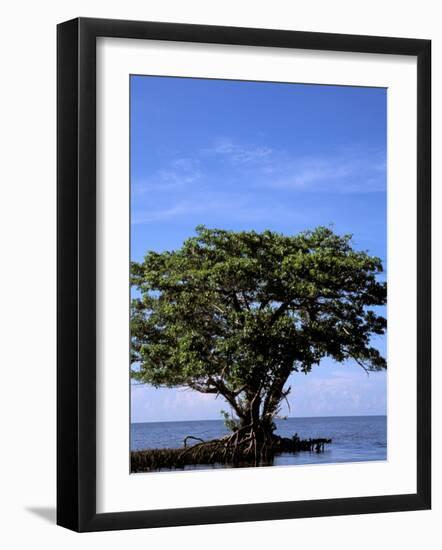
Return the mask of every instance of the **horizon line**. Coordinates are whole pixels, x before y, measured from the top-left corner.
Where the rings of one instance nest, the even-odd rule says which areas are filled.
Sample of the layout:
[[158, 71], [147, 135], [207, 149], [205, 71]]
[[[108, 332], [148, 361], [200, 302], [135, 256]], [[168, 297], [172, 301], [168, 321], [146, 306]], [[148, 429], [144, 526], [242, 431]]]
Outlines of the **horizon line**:
[[[347, 415], [309, 416], [300, 416], [280, 418], [276, 418], [276, 420], [300, 419], [323, 418], [343, 418], [378, 417], [382, 416], [386, 417], [389, 415], [385, 414], [377, 414], [355, 415]], [[131, 421], [130, 424], [160, 423], [177, 422], [194, 422], [217, 421], [225, 421], [221, 418], [208, 418], [210, 419], [189, 420], [165, 420], [143, 421]]]

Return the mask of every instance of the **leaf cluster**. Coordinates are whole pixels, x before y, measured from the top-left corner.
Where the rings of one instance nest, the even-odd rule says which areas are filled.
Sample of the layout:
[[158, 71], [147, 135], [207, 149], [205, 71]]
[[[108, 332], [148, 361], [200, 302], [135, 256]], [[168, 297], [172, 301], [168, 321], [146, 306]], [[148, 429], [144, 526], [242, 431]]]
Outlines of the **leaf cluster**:
[[353, 249], [350, 235], [338, 236], [330, 228], [322, 227], [289, 236], [271, 231], [258, 232], [248, 231], [237, 232], [198, 226], [194, 236], [186, 240], [180, 249], [161, 253], [149, 251], [142, 262], [131, 264], [131, 283], [138, 291], [131, 305], [131, 358], [134, 365], [133, 378], [157, 386], [184, 386], [207, 393], [218, 393], [237, 406], [241, 399], [258, 391], [279, 391], [279, 395], [288, 376], [294, 371], [308, 372], [326, 356], [340, 362], [352, 359], [367, 371], [387, 368], [385, 360], [370, 343], [371, 335], [385, 333], [386, 320], [372, 308], [386, 304], [386, 283], [378, 280], [382, 269], [381, 259]]

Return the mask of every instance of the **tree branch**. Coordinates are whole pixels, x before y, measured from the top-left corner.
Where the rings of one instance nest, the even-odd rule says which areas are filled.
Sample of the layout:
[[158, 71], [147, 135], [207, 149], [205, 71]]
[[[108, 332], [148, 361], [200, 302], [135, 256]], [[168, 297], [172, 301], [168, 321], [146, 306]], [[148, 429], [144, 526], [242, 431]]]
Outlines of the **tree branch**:
[[364, 363], [351, 352], [347, 349], [343, 350], [364, 370], [367, 376], [369, 376], [370, 370], [369, 368], [364, 365]]
[[289, 300], [291, 301], [284, 302], [280, 305], [278, 309], [274, 312], [270, 320], [270, 326], [272, 326], [285, 312], [291, 304], [293, 300]]

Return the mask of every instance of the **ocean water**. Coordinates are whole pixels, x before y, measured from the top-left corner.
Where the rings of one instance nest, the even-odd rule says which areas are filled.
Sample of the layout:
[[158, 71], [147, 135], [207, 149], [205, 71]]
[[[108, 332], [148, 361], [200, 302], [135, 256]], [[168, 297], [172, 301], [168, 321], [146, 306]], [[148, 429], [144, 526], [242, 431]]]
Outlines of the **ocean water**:
[[[286, 437], [292, 437], [296, 432], [301, 439], [316, 438], [331, 438], [333, 443], [326, 445], [324, 453], [309, 452], [283, 453], [275, 458], [273, 465], [285, 465], [372, 461], [387, 460], [387, 416], [346, 416], [344, 417], [321, 417], [276, 419], [277, 434]], [[183, 441], [186, 436], [191, 435], [206, 440], [216, 438], [228, 433], [222, 420], [205, 420], [201, 421], [191, 421], [136, 423], [131, 423], [131, 450], [139, 450], [151, 448], [179, 448], [183, 446]], [[189, 440], [189, 444], [196, 443]]]

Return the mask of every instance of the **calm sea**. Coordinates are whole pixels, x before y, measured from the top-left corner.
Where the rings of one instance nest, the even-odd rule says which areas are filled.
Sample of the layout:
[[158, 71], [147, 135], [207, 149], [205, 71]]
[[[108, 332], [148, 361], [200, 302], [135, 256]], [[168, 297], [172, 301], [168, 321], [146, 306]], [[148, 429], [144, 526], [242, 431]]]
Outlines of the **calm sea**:
[[[276, 420], [277, 432], [280, 436], [290, 437], [297, 433], [301, 439], [316, 438], [332, 438], [332, 443], [327, 445], [324, 453], [306, 452], [301, 452], [294, 454], [285, 453], [276, 457], [273, 465], [281, 465], [386, 460], [387, 456], [386, 416], [347, 416], [341, 417], [292, 418]], [[228, 433], [222, 420], [205, 420], [203, 421], [192, 421], [135, 423], [131, 424], [131, 450], [138, 450], [152, 448], [179, 448], [183, 446], [183, 440], [188, 434], [207, 440], [222, 436]]]

